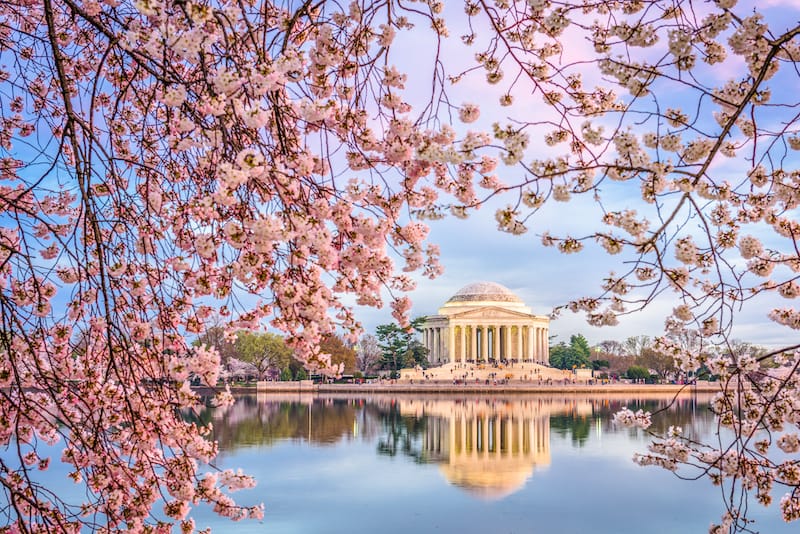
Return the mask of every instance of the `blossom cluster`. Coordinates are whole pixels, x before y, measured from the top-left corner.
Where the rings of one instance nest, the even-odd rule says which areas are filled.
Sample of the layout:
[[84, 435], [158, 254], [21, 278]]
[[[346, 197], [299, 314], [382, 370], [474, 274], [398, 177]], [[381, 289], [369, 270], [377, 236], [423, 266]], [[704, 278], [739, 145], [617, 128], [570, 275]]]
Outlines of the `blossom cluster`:
[[640, 409], [634, 412], [626, 407], [624, 407], [614, 415], [614, 421], [615, 423], [624, 427], [636, 427], [646, 429], [650, 427], [652, 423], [650, 412], [646, 412]]

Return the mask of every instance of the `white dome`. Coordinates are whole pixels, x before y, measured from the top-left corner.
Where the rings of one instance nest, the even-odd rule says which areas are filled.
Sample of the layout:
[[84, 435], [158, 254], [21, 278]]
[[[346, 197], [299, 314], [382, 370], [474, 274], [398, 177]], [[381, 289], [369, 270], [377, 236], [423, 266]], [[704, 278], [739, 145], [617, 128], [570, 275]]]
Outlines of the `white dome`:
[[484, 302], [507, 302], [522, 303], [523, 301], [511, 291], [507, 288], [497, 283], [484, 281], [469, 284], [461, 289], [452, 297], [448, 301], [448, 303], [463, 302], [473, 302], [477, 301]]

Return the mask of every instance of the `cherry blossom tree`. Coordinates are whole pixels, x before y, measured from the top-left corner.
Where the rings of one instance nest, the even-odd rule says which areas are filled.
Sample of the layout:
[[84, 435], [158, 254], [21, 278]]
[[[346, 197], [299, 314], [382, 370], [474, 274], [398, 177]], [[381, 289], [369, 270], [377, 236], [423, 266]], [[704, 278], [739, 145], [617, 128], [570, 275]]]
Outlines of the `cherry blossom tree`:
[[[414, 147], [451, 140], [438, 131], [420, 132], [415, 122], [403, 117], [402, 76], [383, 64], [395, 30], [406, 23], [376, 6], [344, 8], [307, 3], [78, 0], [13, 0], [0, 6], [0, 177], [2, 181], [1, 272], [0, 443], [16, 452], [0, 459], [5, 521], [14, 531], [165, 530], [174, 522], [185, 532], [195, 529], [188, 510], [202, 501], [232, 519], [261, 516], [261, 507], [238, 507], [227, 492], [254, 484], [240, 472], [208, 470], [218, 448], [207, 437], [210, 429], [182, 418], [202, 401], [189, 387], [191, 379], [215, 386], [221, 369], [217, 350], [187, 343], [216, 312], [226, 319], [229, 342], [237, 329], [257, 329], [265, 321], [289, 334], [289, 343], [309, 368], [337, 372], [317, 345], [338, 327], [356, 335], [359, 325], [341, 297], [354, 294], [358, 305], [381, 305], [385, 288], [399, 321], [410, 307], [404, 293], [414, 285], [405, 270], [437, 275], [437, 247], [424, 245], [425, 227], [407, 217], [408, 209], [428, 205], [436, 196], [432, 187], [416, 184], [435, 164], [415, 162]], [[49, 491], [34, 474], [51, 464], [52, 445], [63, 449], [55, 458], [69, 465], [71, 479], [85, 488], [71, 498]], [[214, 401], [222, 406], [233, 400], [225, 391]], [[79, 350], [74, 332], [83, 332]]]
[[[584, 312], [592, 325], [610, 325], [662, 298], [676, 301], [664, 332], [695, 330], [699, 340], [688, 348], [665, 335], [655, 343], [686, 372], [705, 366], [723, 380], [714, 408], [735, 437], [731, 444], [703, 446], [686, 441], [676, 428], [639, 461], [672, 469], [691, 462], [729, 491], [721, 529], [743, 529], [748, 495], [768, 505], [774, 488], [785, 489], [779, 506], [786, 521], [800, 517], [798, 348], [790, 342], [756, 358], [728, 349], [742, 309], [800, 296], [798, 118], [796, 94], [800, 48], [798, 18], [730, 0], [696, 3], [685, 0], [467, 1], [447, 10], [441, 1], [282, 2], [246, 0], [8, 0], [0, 6], [0, 162], [2, 221], [0, 228], [0, 443], [15, 452], [0, 459], [5, 521], [14, 531], [144, 530], [195, 529], [189, 508], [203, 501], [233, 519], [262, 514], [260, 508], [237, 506], [226, 491], [254, 484], [245, 474], [207, 469], [217, 450], [206, 428], [181, 417], [201, 402], [188, 383], [217, 384], [221, 357], [215, 349], [187, 343], [216, 312], [224, 319], [229, 342], [238, 329], [276, 328], [310, 370], [337, 373], [319, 342], [338, 329], [355, 339], [361, 327], [350, 304], [391, 307], [397, 320], [406, 325], [413, 275], [439, 275], [438, 248], [426, 242], [426, 219], [465, 215], [501, 200], [495, 219], [501, 231], [524, 234], [546, 206], [588, 198], [601, 213], [586, 234], [541, 231], [541, 242], [569, 255], [597, 246], [619, 261], [619, 272], [606, 275], [597, 295], [579, 296], [559, 309]], [[69, 501], [42, 486], [34, 472], [48, 467], [56, 443], [82, 497]], [[404, 46], [421, 36], [429, 37], [435, 55], [428, 69], [400, 69]], [[800, 312], [789, 305], [769, 305], [769, 319], [788, 331], [800, 329]], [[466, 83], [496, 91], [497, 107], [455, 100]], [[621, 423], [648, 424], [648, 414], [620, 413]], [[499, 118], [493, 126], [480, 126], [490, 112]], [[223, 391], [214, 402], [229, 404], [232, 396]], [[783, 367], [761, 368], [767, 358]]]
[[231, 357], [225, 366], [225, 370], [219, 375], [223, 378], [229, 378], [233, 380], [244, 380], [249, 376], [258, 377], [260, 373], [259, 369], [252, 363], [233, 357]]
[[370, 334], [365, 334], [360, 338], [356, 347], [357, 359], [356, 361], [358, 370], [365, 374], [374, 373], [381, 358], [381, 351], [376, 337]]

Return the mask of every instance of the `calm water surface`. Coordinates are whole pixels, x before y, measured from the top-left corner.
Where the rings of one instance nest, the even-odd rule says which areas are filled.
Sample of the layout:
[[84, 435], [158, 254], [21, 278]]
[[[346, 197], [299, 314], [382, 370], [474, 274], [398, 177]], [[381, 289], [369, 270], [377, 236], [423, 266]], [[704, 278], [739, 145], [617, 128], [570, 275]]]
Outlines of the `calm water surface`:
[[[667, 404], [665, 399], [645, 398], [530, 395], [505, 398], [472, 396], [280, 397], [272, 396], [242, 396], [231, 409], [205, 412], [202, 417], [213, 421], [220, 448], [219, 467], [241, 467], [258, 478], [258, 487], [235, 495], [241, 504], [265, 503], [265, 521], [228, 522], [201, 508], [194, 514], [198, 527], [211, 526], [215, 532], [327, 533], [640, 533], [705, 532], [723, 511], [721, 494], [705, 479], [687, 482], [661, 469], [638, 467], [630, 460], [634, 452], [645, 452], [649, 437], [642, 431], [615, 428], [610, 418], [622, 406], [655, 410]], [[709, 439], [717, 429], [703, 397], [687, 397], [653, 420], [656, 429], [678, 424], [698, 439]], [[797, 532], [797, 525], [784, 525], [775, 507], [766, 510], [754, 503], [755, 530], [766, 533]]]

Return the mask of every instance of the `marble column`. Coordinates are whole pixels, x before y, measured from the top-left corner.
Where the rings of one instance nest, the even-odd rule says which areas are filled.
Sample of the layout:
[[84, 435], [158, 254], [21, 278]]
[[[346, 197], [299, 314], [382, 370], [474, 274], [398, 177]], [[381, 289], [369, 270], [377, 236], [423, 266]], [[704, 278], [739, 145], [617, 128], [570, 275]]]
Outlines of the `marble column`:
[[511, 351], [511, 325], [507, 325], [505, 328], [505, 349], [503, 355], [506, 360], [510, 360], [512, 358]]
[[435, 356], [435, 327], [430, 329], [429, 334], [429, 355], [432, 360]]
[[515, 356], [519, 361], [523, 361], [522, 342], [522, 326], [517, 324], [517, 351]]
[[540, 349], [540, 359], [541, 363], [545, 364], [547, 359], [546, 350], [546, 340], [545, 331], [544, 327], [539, 329], [540, 337], [539, 345]]
[[543, 337], [543, 330], [540, 326], [537, 330], [538, 337], [537, 338], [537, 351], [538, 355], [537, 358], [541, 364], [544, 362]]
[[524, 333], [522, 331], [522, 344], [525, 350], [522, 351], [526, 362], [531, 361], [531, 327], [526, 325]]
[[432, 354], [432, 328], [426, 328], [425, 331], [425, 341], [424, 343], [425, 347], [428, 351], [429, 355]]
[[448, 348], [449, 338], [449, 327], [442, 327], [440, 330], [439, 360], [441, 362], [445, 360]]
[[462, 324], [460, 327], [460, 338], [459, 357], [459, 361], [462, 363], [466, 360], [466, 333], [465, 328]]
[[500, 326], [494, 325], [492, 328], [492, 357], [496, 361], [500, 359]]
[[430, 355], [432, 356], [434, 352], [434, 328], [430, 328], [426, 329], [426, 347], [428, 350]]
[[533, 327], [529, 325], [528, 330], [528, 359], [531, 361], [535, 360], [534, 359], [533, 334]]
[[485, 326], [481, 326], [481, 358], [484, 362], [488, 360], [488, 328]]
[[439, 356], [438, 361], [441, 362], [445, 359], [447, 353], [447, 349], [449, 340], [449, 327], [441, 327], [440, 330]]
[[441, 361], [444, 356], [446, 350], [447, 342], [449, 339], [449, 333], [445, 327], [441, 327], [439, 333], [438, 353], [438, 357], [437, 361]]
[[471, 351], [469, 356], [473, 361], [477, 361], [478, 357], [477, 355], [478, 351], [477, 334], [477, 327], [473, 325], [470, 328], [470, 345]]
[[454, 361], [456, 357], [455, 352], [455, 325], [450, 322], [447, 328], [448, 332], [448, 346], [446, 352], [446, 361], [445, 363]]

